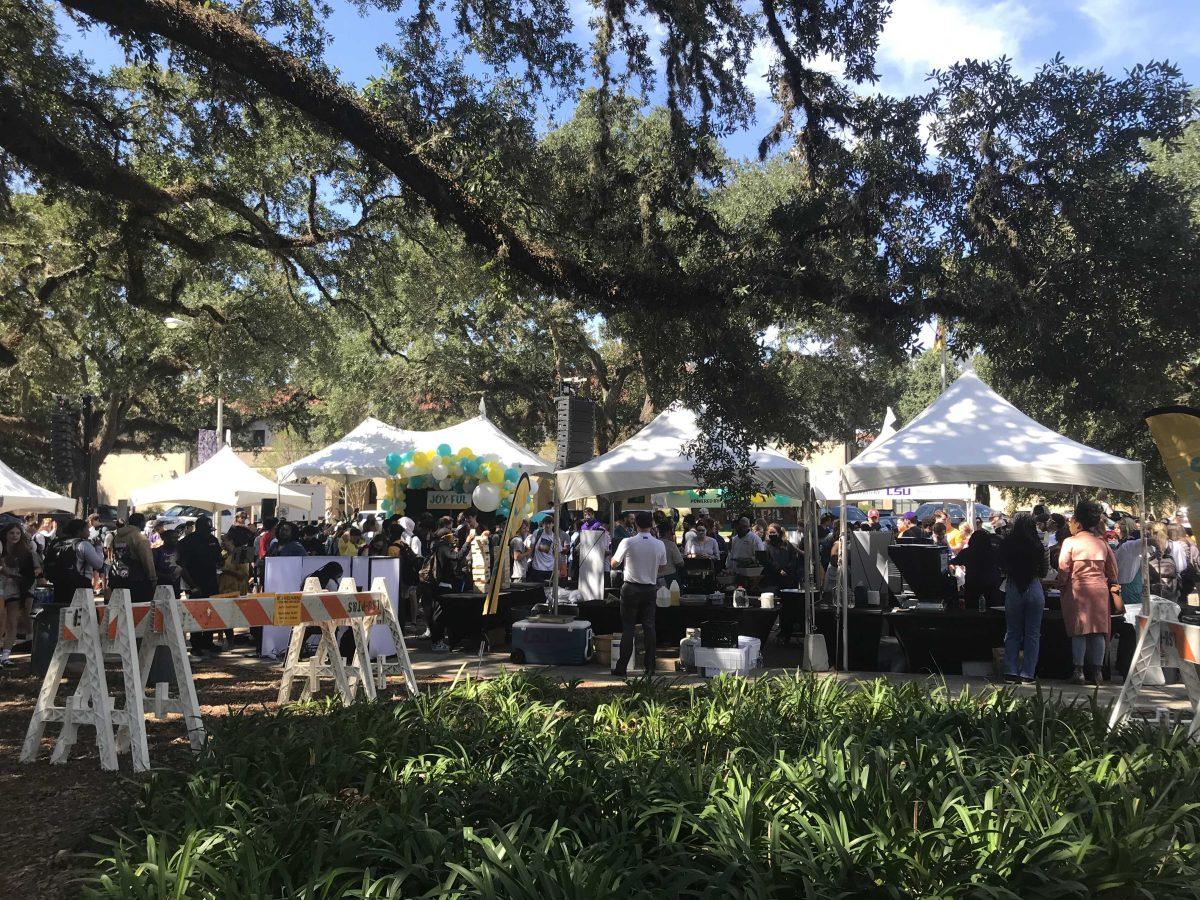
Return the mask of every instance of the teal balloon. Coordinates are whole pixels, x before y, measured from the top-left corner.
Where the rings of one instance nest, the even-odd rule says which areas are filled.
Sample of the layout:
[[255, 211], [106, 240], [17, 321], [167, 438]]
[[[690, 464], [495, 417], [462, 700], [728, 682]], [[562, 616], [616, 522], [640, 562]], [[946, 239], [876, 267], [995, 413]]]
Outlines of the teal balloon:
[[400, 455], [401, 462], [402, 464], [407, 463], [412, 461], [414, 455], [414, 451], [409, 450]]
[[421, 485], [422, 480], [423, 479], [419, 476], [408, 479], [407, 485], [408, 489], [419, 489]]
[[516, 483], [519, 480], [521, 473], [519, 469], [515, 467], [510, 467], [505, 470], [505, 480]]
[[391, 512], [393, 506], [392, 501], [388, 499], [383, 499], [380, 504], [381, 509], [386, 512]]
[[477, 474], [479, 470], [479, 460], [473, 459], [464, 459], [462, 463], [463, 473], [467, 475], [473, 476]]
[[403, 460], [400, 454], [393, 452], [385, 456], [385, 461], [389, 471], [394, 475], [399, 469], [403, 463]]
[[437, 454], [440, 456], [452, 456], [452, 449], [448, 443], [442, 443], [437, 448]]

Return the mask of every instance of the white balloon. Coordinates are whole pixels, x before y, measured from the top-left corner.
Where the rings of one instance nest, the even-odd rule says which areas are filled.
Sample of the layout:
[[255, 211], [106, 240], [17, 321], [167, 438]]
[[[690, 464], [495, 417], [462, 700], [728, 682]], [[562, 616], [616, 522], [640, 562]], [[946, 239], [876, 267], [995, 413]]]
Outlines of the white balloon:
[[449, 490], [453, 482], [448, 478], [443, 478], [439, 480], [439, 488], [444, 491]]
[[430, 473], [435, 479], [442, 480], [446, 479], [449, 473], [447, 466], [440, 462], [433, 464]]
[[501, 500], [499, 486], [486, 482], [480, 484], [473, 490], [472, 497], [473, 505], [482, 512], [493, 512], [499, 507]]

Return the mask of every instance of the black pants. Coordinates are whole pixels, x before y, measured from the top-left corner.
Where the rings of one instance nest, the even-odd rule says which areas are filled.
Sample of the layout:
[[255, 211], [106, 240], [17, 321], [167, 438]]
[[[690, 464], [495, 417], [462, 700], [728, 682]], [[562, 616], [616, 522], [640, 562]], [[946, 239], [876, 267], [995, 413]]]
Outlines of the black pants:
[[114, 589], [119, 588], [129, 590], [131, 603], [144, 603], [153, 600], [157, 584], [146, 580], [130, 580], [115, 578], [110, 578], [109, 587]]
[[655, 623], [657, 586], [653, 585], [645, 585], [625, 581], [621, 589], [621, 607], [622, 629], [621, 651], [615, 674], [625, 675], [635, 647], [635, 629], [638, 624], [642, 624], [645, 647], [644, 670], [648, 677], [655, 673], [656, 645]]
[[551, 571], [547, 570], [539, 570], [531, 567], [527, 569], [525, 581], [533, 583], [544, 583], [551, 581]]
[[418, 590], [426, 626], [429, 630], [432, 642], [436, 643], [444, 639], [445, 619], [443, 608], [439, 599], [441, 591], [440, 587], [424, 583], [420, 583]]

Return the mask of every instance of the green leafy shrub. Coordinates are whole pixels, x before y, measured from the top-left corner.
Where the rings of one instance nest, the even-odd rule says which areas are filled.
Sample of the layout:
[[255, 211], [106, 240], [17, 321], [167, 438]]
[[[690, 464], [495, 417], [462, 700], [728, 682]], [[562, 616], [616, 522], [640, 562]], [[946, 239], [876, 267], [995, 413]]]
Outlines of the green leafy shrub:
[[312, 704], [212, 721], [210, 748], [189, 771], [156, 773], [88, 888], [97, 895], [132, 897], [505, 897], [509, 898], [710, 897], [1200, 897], [1200, 749], [1183, 736], [1135, 724], [1109, 735], [1103, 709], [1034, 695], [949, 696], [921, 685], [878, 682], [852, 689], [829, 679], [722, 679], [688, 690], [658, 685], [595, 693], [521, 674], [484, 682], [465, 681], [414, 701], [354, 705]]

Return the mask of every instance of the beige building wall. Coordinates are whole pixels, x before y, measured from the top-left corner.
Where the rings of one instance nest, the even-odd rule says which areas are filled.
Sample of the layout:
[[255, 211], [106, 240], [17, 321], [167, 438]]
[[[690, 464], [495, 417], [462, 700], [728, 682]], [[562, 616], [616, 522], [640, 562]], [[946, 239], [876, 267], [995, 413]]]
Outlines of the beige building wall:
[[188, 452], [171, 452], [160, 456], [134, 453], [113, 453], [106, 458], [99, 471], [98, 495], [101, 503], [116, 505], [122, 500], [128, 500], [133, 490], [149, 486], [157, 482], [170, 480], [183, 474], [192, 467], [192, 454]]

